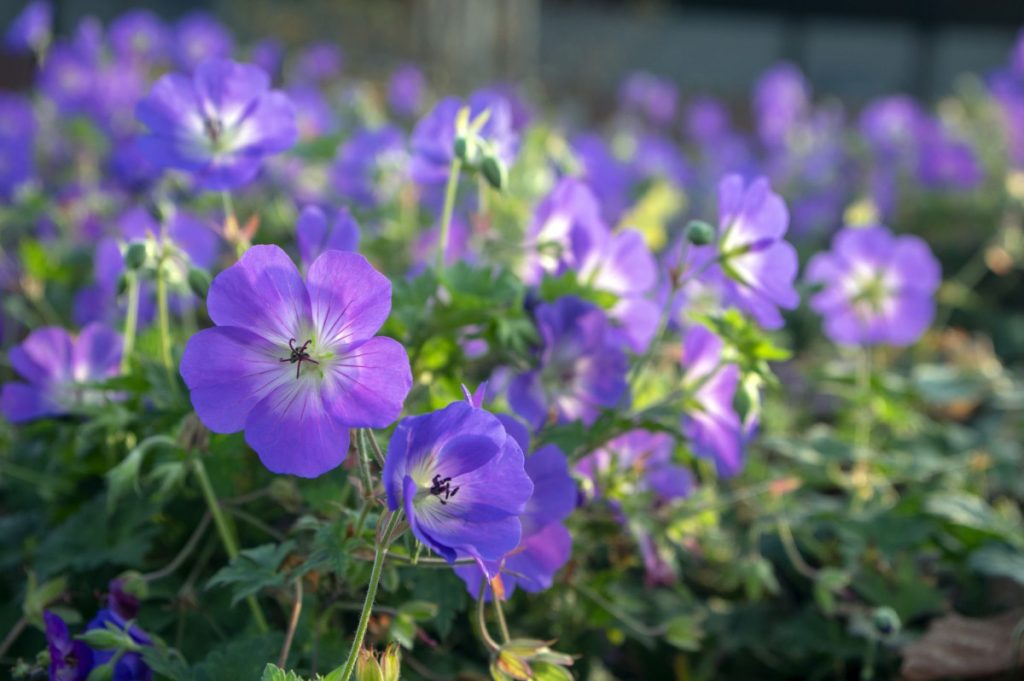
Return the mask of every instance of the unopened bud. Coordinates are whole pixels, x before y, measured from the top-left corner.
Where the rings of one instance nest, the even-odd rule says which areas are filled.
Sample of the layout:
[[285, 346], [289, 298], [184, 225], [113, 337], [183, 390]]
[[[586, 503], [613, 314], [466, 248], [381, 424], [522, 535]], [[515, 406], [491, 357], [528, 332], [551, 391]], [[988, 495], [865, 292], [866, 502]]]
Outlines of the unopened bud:
[[356, 681], [384, 681], [382, 670], [375, 656], [372, 651], [362, 648], [359, 652], [356, 663], [355, 677]]
[[453, 152], [456, 157], [466, 163], [469, 149], [469, 143], [465, 137], [460, 135], [455, 138], [453, 146]]
[[882, 606], [875, 609], [872, 616], [872, 622], [877, 632], [883, 637], [889, 637], [897, 633], [901, 627], [901, 622], [898, 614], [890, 607], [886, 606]]
[[711, 243], [714, 238], [715, 232], [714, 228], [706, 222], [698, 220], [693, 220], [688, 223], [685, 233], [687, 239], [692, 245], [702, 246]]
[[397, 644], [391, 643], [386, 649], [380, 659], [380, 665], [383, 681], [399, 681], [400, 675], [400, 662], [401, 658], [400, 649]]
[[120, 296], [125, 294], [128, 288], [128, 276], [123, 271], [118, 277], [116, 289], [117, 295]]
[[147, 250], [145, 242], [141, 241], [133, 241], [128, 246], [125, 252], [124, 260], [126, 268], [130, 270], [137, 270], [142, 267], [145, 262], [147, 254]]
[[500, 191], [504, 189], [507, 184], [507, 171], [503, 162], [493, 154], [489, 154], [484, 157], [480, 168], [484, 177], [493, 188]]
[[202, 268], [190, 267], [187, 276], [189, 285], [194, 294], [201, 298], [205, 298], [209, 290], [211, 282], [211, 278], [208, 272]]

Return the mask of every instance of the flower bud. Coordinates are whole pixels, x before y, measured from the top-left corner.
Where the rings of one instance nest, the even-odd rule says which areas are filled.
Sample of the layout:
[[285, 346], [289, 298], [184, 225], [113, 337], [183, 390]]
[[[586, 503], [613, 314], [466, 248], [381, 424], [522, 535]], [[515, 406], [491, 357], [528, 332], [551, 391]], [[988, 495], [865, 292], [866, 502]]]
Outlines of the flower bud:
[[901, 622], [898, 614], [891, 607], [883, 606], [875, 609], [872, 615], [872, 623], [878, 634], [883, 638], [887, 638], [898, 633], [901, 627]]
[[200, 298], [206, 298], [211, 282], [211, 278], [208, 272], [203, 269], [195, 267], [190, 267], [187, 274], [188, 283], [193, 293]]
[[503, 162], [493, 154], [487, 154], [483, 159], [480, 169], [487, 182], [495, 189], [499, 191], [503, 190], [507, 184], [507, 171]]
[[355, 678], [356, 681], [384, 681], [383, 673], [379, 664], [373, 652], [362, 647], [359, 652], [356, 663]]
[[713, 241], [715, 233], [714, 228], [706, 222], [698, 220], [693, 220], [688, 223], [685, 230], [686, 238], [691, 244], [699, 246], [707, 245]]
[[380, 659], [380, 664], [383, 681], [399, 681], [400, 675], [400, 661], [401, 659], [400, 648], [397, 644], [391, 643], [385, 650]]
[[147, 250], [145, 242], [141, 241], [133, 241], [128, 246], [125, 252], [124, 258], [125, 266], [128, 270], [137, 270], [142, 267], [145, 262], [147, 254]]
[[453, 152], [455, 156], [464, 162], [466, 161], [469, 148], [469, 144], [466, 138], [460, 135], [455, 138], [453, 146]]

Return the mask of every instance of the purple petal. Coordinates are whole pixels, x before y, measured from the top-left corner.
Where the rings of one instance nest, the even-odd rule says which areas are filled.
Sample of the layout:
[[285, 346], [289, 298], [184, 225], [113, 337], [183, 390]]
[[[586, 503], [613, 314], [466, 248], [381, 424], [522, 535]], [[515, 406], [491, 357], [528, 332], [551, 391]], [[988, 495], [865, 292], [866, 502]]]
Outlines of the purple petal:
[[577, 494], [576, 484], [569, 472], [565, 454], [555, 445], [546, 445], [525, 459], [525, 469], [534, 485], [533, 494], [527, 504], [522, 518], [524, 537], [528, 537], [544, 525], [562, 520], [569, 516], [576, 506]]
[[412, 385], [410, 364], [404, 347], [395, 340], [384, 337], [374, 337], [353, 349], [349, 349], [345, 355], [335, 360], [325, 360], [324, 399], [328, 409], [335, 418], [351, 427], [366, 427], [383, 428], [394, 422], [401, 413], [405, 399]]
[[72, 369], [77, 381], [99, 381], [118, 374], [122, 354], [123, 340], [120, 334], [100, 324], [94, 323], [85, 327], [80, 333], [74, 344], [73, 352]]
[[59, 327], [42, 327], [32, 332], [21, 345], [11, 349], [9, 356], [12, 366], [20, 375], [33, 384], [41, 384], [71, 380], [70, 370], [73, 354], [73, 343], [68, 331]]
[[66, 411], [52, 400], [43, 388], [37, 386], [11, 382], [3, 385], [0, 394], [0, 410], [11, 423], [20, 423], [46, 416], [62, 414]]
[[250, 248], [237, 263], [218, 275], [211, 284], [207, 304], [210, 317], [218, 325], [244, 328], [283, 347], [294, 337], [298, 343], [305, 342], [299, 337], [312, 326], [310, 298], [293, 262], [277, 245], [258, 245]]
[[309, 268], [307, 280], [312, 308], [312, 318], [320, 346], [339, 348], [371, 338], [388, 317], [391, 307], [391, 282], [377, 270], [360, 254], [337, 251], [326, 251]]

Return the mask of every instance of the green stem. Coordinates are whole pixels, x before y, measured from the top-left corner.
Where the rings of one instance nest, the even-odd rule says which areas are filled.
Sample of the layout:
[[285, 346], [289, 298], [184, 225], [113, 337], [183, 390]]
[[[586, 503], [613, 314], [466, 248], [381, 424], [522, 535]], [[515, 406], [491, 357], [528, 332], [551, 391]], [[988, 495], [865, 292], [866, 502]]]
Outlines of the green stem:
[[360, 473], [361, 482], [363, 489], [363, 496], [367, 503], [373, 498], [373, 482], [370, 467], [368, 448], [365, 436], [362, 429], [356, 429], [355, 431], [358, 461], [358, 466]]
[[462, 162], [458, 157], [454, 156], [451, 164], [449, 177], [447, 182], [438, 243], [438, 250], [436, 256], [436, 269], [439, 274], [444, 270], [445, 256], [449, 239], [450, 225], [452, 217]]
[[871, 352], [868, 347], [859, 348], [856, 382], [857, 397], [857, 411], [855, 441], [856, 446], [862, 456], [866, 456], [871, 444], [872, 416], [870, 406], [871, 396], [872, 362]]
[[164, 267], [165, 258], [162, 254], [158, 261], [156, 274], [159, 329], [160, 335], [161, 358], [169, 377], [172, 387], [176, 387], [177, 379], [174, 373], [173, 359], [171, 349], [171, 338], [166, 273]]
[[478, 624], [481, 634], [486, 646], [492, 651], [496, 651], [501, 648], [491, 636], [488, 630], [485, 615], [485, 602], [484, 598], [488, 585], [486, 580], [481, 580], [481, 584], [478, 595], [477, 602], [477, 614]]
[[503, 643], [508, 643], [511, 638], [505, 616], [503, 610], [500, 597], [492, 588], [492, 599], [497, 617], [500, 632], [502, 637]]
[[122, 375], [127, 374], [130, 368], [130, 362], [134, 349], [137, 327], [139, 303], [139, 284], [137, 272], [132, 271], [127, 272], [128, 296], [123, 338], [123, 347], [120, 370]]
[[381, 575], [388, 546], [392, 538], [391, 536], [401, 519], [401, 511], [392, 514], [386, 527], [377, 542], [376, 553], [364, 602], [354, 639], [347, 659], [338, 681], [349, 681], [354, 670], [358, 656], [364, 640]]
[[[230, 559], [234, 560], [239, 554], [239, 548], [231, 529], [224, 515], [201, 458], [191, 453], [191, 462], [217, 530], [226, 551]], [[269, 629], [265, 618], [259, 605], [254, 596], [250, 595], [246, 599], [257, 627], [261, 633], [266, 633]]]

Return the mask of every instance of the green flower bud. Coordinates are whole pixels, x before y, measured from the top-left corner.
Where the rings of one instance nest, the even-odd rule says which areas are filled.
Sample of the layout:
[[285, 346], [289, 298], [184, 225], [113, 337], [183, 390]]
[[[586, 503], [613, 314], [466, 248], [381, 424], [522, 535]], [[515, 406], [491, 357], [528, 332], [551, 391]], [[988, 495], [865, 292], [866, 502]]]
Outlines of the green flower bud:
[[375, 656], [372, 651], [362, 648], [359, 652], [356, 663], [355, 678], [356, 681], [384, 681], [383, 673], [379, 664]]
[[128, 277], [126, 273], [122, 272], [118, 277], [116, 291], [118, 296], [122, 296], [127, 292], [128, 286]]
[[380, 660], [380, 664], [383, 681], [399, 681], [400, 677], [400, 659], [401, 661], [400, 647], [393, 643], [388, 645]]
[[211, 278], [208, 272], [202, 268], [190, 267], [187, 276], [189, 286], [195, 295], [204, 299], [207, 295], [211, 282]]
[[484, 157], [480, 168], [483, 175], [487, 182], [495, 189], [499, 191], [503, 190], [507, 184], [507, 171], [503, 162], [493, 154], [489, 154]]
[[714, 240], [715, 232], [714, 228], [706, 222], [698, 220], [693, 220], [688, 223], [685, 231], [686, 237], [689, 242], [694, 245], [701, 246], [709, 244]]
[[893, 608], [886, 606], [882, 606], [875, 609], [872, 615], [872, 623], [879, 635], [885, 639], [898, 633], [901, 627], [901, 622], [899, 616]]
[[470, 145], [466, 137], [460, 135], [455, 138], [453, 146], [453, 154], [462, 161], [466, 163]]
[[133, 241], [128, 246], [125, 253], [124, 258], [126, 268], [130, 270], [137, 270], [142, 267], [146, 260], [147, 254], [147, 248], [145, 242], [141, 241]]

